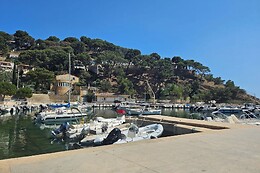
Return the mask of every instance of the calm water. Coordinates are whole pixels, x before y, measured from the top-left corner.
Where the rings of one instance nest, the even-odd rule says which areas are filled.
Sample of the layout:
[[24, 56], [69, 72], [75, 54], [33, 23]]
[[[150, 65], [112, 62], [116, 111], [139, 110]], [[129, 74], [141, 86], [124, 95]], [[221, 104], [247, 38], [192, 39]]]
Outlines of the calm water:
[[[31, 116], [22, 115], [18, 116], [12, 116], [0, 117], [0, 159], [4, 159], [11, 158], [26, 156], [55, 152], [59, 151], [63, 151], [67, 149], [65, 143], [61, 142], [57, 142], [51, 143], [52, 139], [50, 133], [51, 129], [59, 126], [59, 124], [53, 125], [48, 125], [42, 124], [38, 125], [34, 123]], [[180, 110], [175, 110], [169, 109], [167, 110], [163, 110], [162, 114], [164, 115], [182, 117], [186, 118], [190, 118], [190, 115], [188, 111]], [[109, 118], [110, 117], [116, 117], [116, 113], [114, 111], [106, 109], [98, 109], [100, 110], [95, 110], [96, 116], [101, 116]]]

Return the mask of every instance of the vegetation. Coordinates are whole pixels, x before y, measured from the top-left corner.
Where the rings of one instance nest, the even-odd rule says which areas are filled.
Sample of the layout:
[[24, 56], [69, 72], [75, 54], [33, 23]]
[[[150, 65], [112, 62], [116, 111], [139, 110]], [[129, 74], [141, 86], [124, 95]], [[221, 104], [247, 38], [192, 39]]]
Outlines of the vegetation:
[[16, 92], [16, 86], [12, 84], [9, 82], [0, 82], [0, 95], [3, 101], [6, 95], [7, 97], [7, 95], [10, 96], [14, 95]]
[[[50, 87], [55, 75], [66, 73], [69, 65], [68, 58], [68, 53], [71, 53], [71, 58], [73, 63], [72, 74], [77, 76], [81, 79], [79, 85], [84, 86], [93, 86], [98, 88], [100, 92], [114, 92], [120, 94], [128, 94], [136, 98], [151, 97], [151, 89], [157, 99], [168, 99], [174, 101], [178, 100], [187, 101], [206, 101], [215, 100], [219, 102], [247, 101], [258, 100], [246, 94], [245, 90], [241, 89], [230, 80], [226, 82], [219, 77], [214, 77], [210, 72], [210, 68], [194, 60], [185, 60], [179, 56], [175, 56], [171, 58], [166, 57], [162, 58], [159, 54], [155, 53], [148, 55], [143, 55], [140, 50], [124, 48], [100, 39], [92, 39], [85, 36], [78, 38], [72, 37], [68, 37], [62, 40], [55, 36], [51, 36], [44, 40], [40, 39], [35, 39], [26, 32], [18, 30], [13, 34], [9, 34], [4, 32], [0, 32], [0, 55], [5, 56], [7, 61], [12, 61], [18, 64], [27, 64], [34, 67], [35, 71], [29, 71], [26, 75], [21, 72], [19, 78], [19, 85], [33, 88], [34, 92], [46, 93]], [[6, 74], [2, 73], [0, 76], [5, 82], [12, 81], [14, 85], [17, 78], [16, 74]], [[14, 60], [9, 54], [11, 50], [20, 53], [18, 59]], [[79, 63], [89, 70], [75, 68]], [[90, 69], [91, 67], [95, 67], [98, 73]], [[89, 94], [88, 97], [92, 98], [94, 94]]]
[[22, 88], [19, 88], [16, 92], [15, 97], [21, 99], [29, 98], [32, 97], [32, 90], [30, 88], [26, 87]]

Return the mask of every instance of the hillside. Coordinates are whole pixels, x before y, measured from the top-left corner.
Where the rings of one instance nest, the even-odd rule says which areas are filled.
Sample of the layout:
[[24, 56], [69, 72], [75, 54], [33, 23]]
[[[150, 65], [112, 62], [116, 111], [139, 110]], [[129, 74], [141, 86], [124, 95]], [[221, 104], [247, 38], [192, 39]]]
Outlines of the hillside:
[[[25, 31], [17, 31], [13, 34], [9, 34], [4, 32], [0, 32], [0, 52], [1, 56], [6, 58], [6, 61], [10, 61], [16, 64], [26, 64], [36, 69], [26, 74], [20, 73], [20, 85], [25, 86], [29, 86], [33, 89], [35, 93], [46, 93], [55, 75], [66, 73], [69, 65], [68, 58], [68, 54], [71, 53], [72, 65], [72, 74], [80, 77], [80, 83], [77, 85], [86, 86], [93, 86], [98, 88], [99, 92], [112, 92], [120, 94], [128, 94], [136, 98], [153, 98], [172, 101], [181, 100], [184, 102], [191, 102], [215, 100], [220, 103], [226, 102], [231, 103], [236, 103], [253, 102], [259, 104], [259, 99], [249, 95], [231, 80], [225, 81], [220, 77], [216, 77], [210, 73], [210, 68], [194, 60], [186, 60], [178, 56], [173, 56], [172, 58], [162, 57], [158, 53], [153, 53], [149, 55], [143, 55], [140, 50], [121, 47], [100, 39], [92, 39], [85, 36], [78, 38], [72, 37], [68, 37], [63, 40], [61, 40], [55, 36], [51, 36], [44, 40], [34, 38]], [[14, 74], [10, 80], [13, 81], [18, 77]], [[12, 56], [12, 54], [17, 54], [18, 51], [19, 57]]]

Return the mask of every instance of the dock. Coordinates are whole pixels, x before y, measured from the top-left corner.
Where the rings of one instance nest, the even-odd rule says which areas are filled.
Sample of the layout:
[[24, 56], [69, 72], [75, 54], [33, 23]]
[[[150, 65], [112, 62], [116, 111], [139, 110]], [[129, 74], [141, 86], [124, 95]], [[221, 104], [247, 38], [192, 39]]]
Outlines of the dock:
[[139, 123], [149, 123], [153, 122], [162, 123], [167, 130], [175, 134], [174, 136], [169, 136], [161, 138], [141, 141], [131, 143], [88, 148], [40, 155], [2, 160], [0, 160], [0, 173], [62, 173], [66, 172], [81, 173], [85, 172], [92, 173], [123, 173], [196, 173], [200, 172], [211, 173], [260, 173], [260, 126], [243, 124], [232, 124], [217, 122], [210, 122], [163, 116], [159, 115], [153, 115], [130, 120], [128, 121], [139, 121]]

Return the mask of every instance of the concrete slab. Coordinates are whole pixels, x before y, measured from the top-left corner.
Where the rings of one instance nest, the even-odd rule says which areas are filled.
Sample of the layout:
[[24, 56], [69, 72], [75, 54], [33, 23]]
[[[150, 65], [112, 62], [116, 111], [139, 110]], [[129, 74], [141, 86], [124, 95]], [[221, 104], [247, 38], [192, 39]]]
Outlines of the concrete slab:
[[151, 173], [149, 172], [164, 173], [174, 172], [183, 173], [211, 172], [226, 173], [260, 173], [260, 126], [246, 125], [232, 125], [229, 129], [205, 131], [205, 132], [163, 138], [137, 142], [133, 143], [106, 146], [69, 151], [28, 157], [4, 160], [0, 160], [0, 172], [7, 173], [58, 173], [71, 172], [75, 173], [90, 172], [96, 173], [109, 172], [125, 172]]

